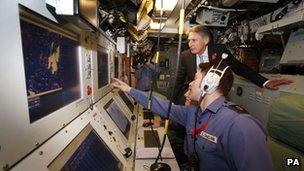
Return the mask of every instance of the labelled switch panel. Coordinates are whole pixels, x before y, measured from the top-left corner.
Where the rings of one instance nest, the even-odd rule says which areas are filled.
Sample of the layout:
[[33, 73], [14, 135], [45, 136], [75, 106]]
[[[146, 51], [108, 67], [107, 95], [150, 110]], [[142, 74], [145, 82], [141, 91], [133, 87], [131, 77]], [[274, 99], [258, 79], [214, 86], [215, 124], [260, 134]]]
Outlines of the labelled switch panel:
[[92, 75], [92, 67], [91, 63], [92, 55], [92, 51], [90, 50], [85, 50], [85, 75], [86, 79], [90, 79]]

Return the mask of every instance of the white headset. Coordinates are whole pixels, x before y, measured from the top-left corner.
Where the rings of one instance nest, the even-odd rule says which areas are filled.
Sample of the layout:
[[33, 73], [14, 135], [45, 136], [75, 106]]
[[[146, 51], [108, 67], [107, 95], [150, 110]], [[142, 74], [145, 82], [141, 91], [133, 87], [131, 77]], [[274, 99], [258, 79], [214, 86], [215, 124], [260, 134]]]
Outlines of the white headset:
[[222, 58], [220, 62], [215, 69], [213, 65], [210, 69], [209, 69], [207, 73], [203, 79], [200, 86], [202, 92], [202, 96], [204, 96], [206, 94], [211, 94], [216, 90], [219, 85], [220, 81], [223, 76], [225, 72], [229, 67], [230, 66], [225, 67], [223, 71], [222, 71], [218, 69], [222, 61], [228, 57], [228, 54], [224, 53], [222, 54]]

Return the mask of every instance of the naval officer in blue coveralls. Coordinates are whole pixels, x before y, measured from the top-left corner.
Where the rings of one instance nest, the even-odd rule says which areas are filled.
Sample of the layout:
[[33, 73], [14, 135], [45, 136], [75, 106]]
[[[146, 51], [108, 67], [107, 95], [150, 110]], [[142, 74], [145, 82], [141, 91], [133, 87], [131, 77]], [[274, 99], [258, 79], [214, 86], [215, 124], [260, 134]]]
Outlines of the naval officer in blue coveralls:
[[[234, 109], [232, 103], [228, 102], [225, 98], [232, 86], [233, 80], [233, 76], [232, 72], [228, 67], [220, 80], [218, 86], [210, 87], [214, 90], [204, 93], [206, 78], [211, 75], [204, 68], [202, 63], [195, 75], [195, 79], [189, 85], [189, 97], [194, 101], [199, 101], [203, 92], [204, 94], [199, 105], [200, 111], [195, 120], [196, 106], [185, 106], [173, 105], [171, 111], [170, 119], [186, 127], [187, 135], [187, 144], [185, 150], [186, 155], [193, 154], [194, 148], [198, 158], [199, 166], [199, 170], [204, 171], [269, 171], [273, 170], [271, 157], [266, 145], [266, 141], [267, 137], [266, 132], [261, 123], [251, 116], [247, 114], [242, 114]], [[129, 93], [136, 101], [146, 107], [148, 103], [148, 93], [140, 91], [130, 87], [125, 83], [115, 78], [111, 80], [113, 86], [120, 89], [125, 92]], [[152, 111], [160, 116], [165, 117], [167, 112], [169, 101], [163, 100], [153, 96], [152, 101]], [[218, 68], [223, 71], [223, 65]], [[196, 129], [193, 128], [196, 120]], [[195, 146], [192, 144], [195, 138]]]

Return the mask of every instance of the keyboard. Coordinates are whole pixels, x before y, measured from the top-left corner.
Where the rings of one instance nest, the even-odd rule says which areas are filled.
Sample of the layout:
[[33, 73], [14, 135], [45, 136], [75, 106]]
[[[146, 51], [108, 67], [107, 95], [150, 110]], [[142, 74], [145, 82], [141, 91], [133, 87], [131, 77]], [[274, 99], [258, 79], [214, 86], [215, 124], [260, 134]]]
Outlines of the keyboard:
[[144, 130], [144, 144], [145, 148], [159, 147], [160, 145], [160, 141], [158, 133], [156, 130]]

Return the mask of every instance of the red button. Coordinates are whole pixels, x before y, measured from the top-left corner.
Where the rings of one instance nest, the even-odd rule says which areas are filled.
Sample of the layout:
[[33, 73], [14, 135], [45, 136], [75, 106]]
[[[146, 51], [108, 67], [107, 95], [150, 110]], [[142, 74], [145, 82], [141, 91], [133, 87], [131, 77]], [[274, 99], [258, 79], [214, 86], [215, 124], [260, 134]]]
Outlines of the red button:
[[87, 88], [87, 95], [91, 95], [92, 94], [92, 90], [91, 86], [88, 85]]

